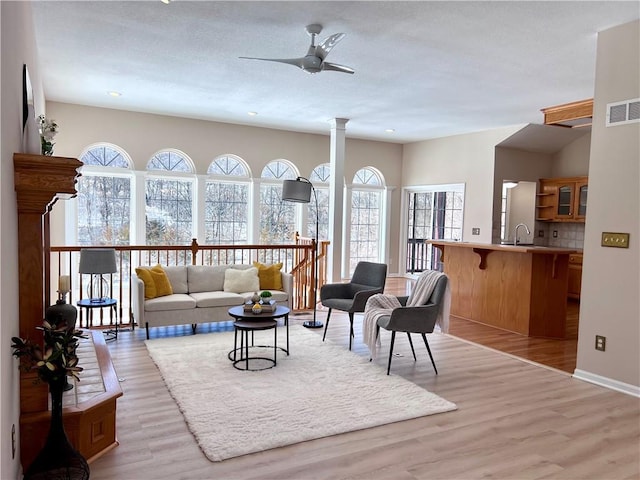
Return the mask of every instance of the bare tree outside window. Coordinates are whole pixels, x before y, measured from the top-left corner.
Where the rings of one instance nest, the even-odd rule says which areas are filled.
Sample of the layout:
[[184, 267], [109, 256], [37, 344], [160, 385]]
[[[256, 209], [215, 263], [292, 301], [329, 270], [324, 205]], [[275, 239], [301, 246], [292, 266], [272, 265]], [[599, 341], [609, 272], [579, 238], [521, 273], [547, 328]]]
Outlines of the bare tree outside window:
[[282, 201], [282, 181], [286, 179], [294, 179], [298, 177], [290, 164], [279, 160], [275, 160], [266, 165], [262, 173], [262, 178], [266, 180], [278, 180], [278, 182], [263, 181], [260, 188], [260, 219], [259, 242], [263, 244], [280, 244], [291, 243], [295, 232], [295, 204]]
[[[330, 168], [329, 164], [322, 164], [315, 168], [312, 172], [309, 179], [313, 184], [317, 195], [318, 203], [318, 225], [319, 229], [318, 236], [319, 241], [328, 239], [329, 221], [329, 196]], [[308, 207], [309, 210], [307, 220], [307, 235], [311, 238], [315, 238], [316, 220], [316, 210], [315, 201], [313, 198]]]
[[367, 261], [376, 262], [380, 261], [380, 249], [381, 221], [380, 217], [382, 196], [382, 189], [374, 187], [382, 187], [382, 180], [375, 170], [368, 168], [362, 168], [354, 175], [351, 203], [351, 222], [349, 251], [350, 255], [350, 272], [354, 271], [358, 261]]
[[[146, 180], [145, 185], [146, 211], [145, 209], [146, 241], [147, 245], [178, 245], [189, 244], [193, 236], [193, 180], [187, 179], [153, 177]], [[175, 151], [163, 151], [155, 155], [148, 163], [147, 170], [157, 170], [169, 172], [176, 172], [193, 173], [194, 169], [191, 162], [186, 156]]]
[[[205, 243], [218, 245], [241, 244], [248, 244], [249, 175], [248, 168], [238, 157], [227, 155], [215, 159], [209, 167], [208, 174], [212, 175], [237, 178], [239, 180], [234, 182], [215, 179], [207, 180], [205, 198]], [[245, 179], [244, 183], [239, 183], [240, 179]]]
[[77, 206], [78, 210], [77, 227], [77, 240], [79, 245], [125, 245], [130, 243], [131, 180], [131, 176], [116, 175], [117, 169], [129, 169], [131, 165], [123, 153], [114, 147], [101, 145], [92, 148], [80, 156], [80, 160], [87, 166], [105, 167], [114, 170], [114, 175], [84, 171], [77, 184]]

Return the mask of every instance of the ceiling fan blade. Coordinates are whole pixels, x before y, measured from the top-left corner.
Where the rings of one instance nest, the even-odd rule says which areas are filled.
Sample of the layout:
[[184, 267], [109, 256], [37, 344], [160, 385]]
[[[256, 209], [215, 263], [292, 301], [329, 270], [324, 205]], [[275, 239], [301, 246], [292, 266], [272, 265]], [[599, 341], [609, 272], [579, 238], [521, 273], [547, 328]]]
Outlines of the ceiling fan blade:
[[338, 33], [330, 36], [325, 39], [321, 44], [316, 47], [315, 52], [317, 56], [324, 60], [333, 47], [340, 41], [344, 38], [345, 34], [343, 33]]
[[242, 56], [238, 58], [245, 59], [250, 59], [255, 60], [275, 62], [288, 64], [296, 66], [302, 69], [303, 67], [303, 62], [304, 58], [282, 59], [259, 58], [255, 57], [246, 57]]
[[353, 74], [356, 72], [351, 68], [343, 65], [341, 65], [327, 62], [323, 62], [322, 65], [322, 70], [336, 71], [344, 73]]

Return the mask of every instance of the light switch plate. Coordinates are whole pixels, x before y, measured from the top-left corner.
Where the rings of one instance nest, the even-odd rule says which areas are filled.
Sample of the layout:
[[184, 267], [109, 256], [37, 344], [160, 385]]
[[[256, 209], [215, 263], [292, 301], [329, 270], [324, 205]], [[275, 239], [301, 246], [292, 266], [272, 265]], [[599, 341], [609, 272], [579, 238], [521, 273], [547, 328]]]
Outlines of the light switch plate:
[[601, 245], [606, 247], [629, 248], [629, 233], [602, 232], [602, 236]]
[[476, 227], [472, 228], [472, 235], [480, 235], [480, 228]]

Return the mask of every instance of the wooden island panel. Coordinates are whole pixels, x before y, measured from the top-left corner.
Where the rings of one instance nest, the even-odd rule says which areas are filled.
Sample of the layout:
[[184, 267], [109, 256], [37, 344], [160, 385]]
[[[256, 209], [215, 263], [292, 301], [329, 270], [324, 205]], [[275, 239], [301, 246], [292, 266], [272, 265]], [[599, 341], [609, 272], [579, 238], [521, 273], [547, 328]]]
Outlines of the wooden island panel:
[[568, 283], [568, 258], [575, 250], [527, 246], [512, 246], [440, 241], [430, 241], [434, 246], [441, 250], [446, 273], [450, 279], [452, 295], [451, 314], [463, 318], [524, 335], [554, 338], [565, 338], [566, 302]]

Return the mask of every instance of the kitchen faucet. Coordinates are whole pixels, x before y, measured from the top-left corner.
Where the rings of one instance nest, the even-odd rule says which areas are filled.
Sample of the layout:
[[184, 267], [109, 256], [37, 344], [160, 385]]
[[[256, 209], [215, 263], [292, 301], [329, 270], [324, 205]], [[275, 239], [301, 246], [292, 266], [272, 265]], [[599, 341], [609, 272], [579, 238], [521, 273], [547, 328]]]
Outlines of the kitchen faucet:
[[514, 239], [514, 246], [518, 244], [518, 231], [519, 227], [524, 227], [526, 231], [527, 235], [530, 235], [531, 233], [528, 227], [525, 223], [519, 223], [519, 224], [515, 226]]

